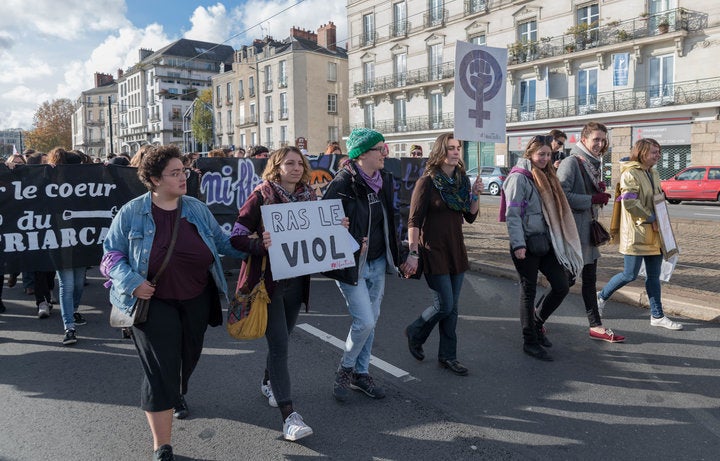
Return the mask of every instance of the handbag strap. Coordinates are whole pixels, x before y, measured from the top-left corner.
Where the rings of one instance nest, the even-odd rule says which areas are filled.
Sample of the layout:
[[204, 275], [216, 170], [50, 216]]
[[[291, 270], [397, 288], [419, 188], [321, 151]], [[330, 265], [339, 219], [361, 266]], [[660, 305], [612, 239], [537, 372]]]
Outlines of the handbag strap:
[[171, 236], [171, 240], [168, 246], [166, 254], [160, 267], [150, 283], [155, 286], [160, 276], [167, 266], [177, 240], [178, 230], [180, 225], [182, 208], [182, 197], [180, 197], [178, 202], [177, 213]]
[[[581, 176], [588, 179], [596, 190], [600, 193], [600, 191], [597, 185], [585, 168], [585, 160], [578, 156], [575, 156], [576, 161], [577, 160], [579, 168], [581, 171]], [[596, 221], [598, 217], [597, 209], [591, 205], [591, 216], [593, 221]]]

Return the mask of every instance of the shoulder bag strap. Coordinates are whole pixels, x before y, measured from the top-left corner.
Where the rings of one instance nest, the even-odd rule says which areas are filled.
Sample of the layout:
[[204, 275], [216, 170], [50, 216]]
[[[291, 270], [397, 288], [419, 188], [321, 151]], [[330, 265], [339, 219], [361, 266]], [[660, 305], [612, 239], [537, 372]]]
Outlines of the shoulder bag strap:
[[156, 284], [160, 276], [165, 269], [168, 263], [174, 248], [177, 238], [178, 230], [180, 225], [182, 209], [182, 197], [180, 197], [178, 203], [176, 219], [174, 224], [172, 233], [171, 240], [168, 247], [167, 252], [161, 265], [159, 269], [156, 273], [151, 282], [152, 286]]

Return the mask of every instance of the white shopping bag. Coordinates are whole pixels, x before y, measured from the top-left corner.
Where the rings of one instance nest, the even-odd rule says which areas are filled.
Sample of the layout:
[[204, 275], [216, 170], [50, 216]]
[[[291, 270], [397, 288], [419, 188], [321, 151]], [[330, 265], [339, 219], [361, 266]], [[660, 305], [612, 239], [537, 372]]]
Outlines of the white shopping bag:
[[[659, 277], [660, 281], [668, 282], [677, 263], [678, 259], [678, 253], [672, 255], [669, 259], [662, 261], [660, 276]], [[641, 276], [647, 277], [645, 265], [643, 260], [638, 275]]]

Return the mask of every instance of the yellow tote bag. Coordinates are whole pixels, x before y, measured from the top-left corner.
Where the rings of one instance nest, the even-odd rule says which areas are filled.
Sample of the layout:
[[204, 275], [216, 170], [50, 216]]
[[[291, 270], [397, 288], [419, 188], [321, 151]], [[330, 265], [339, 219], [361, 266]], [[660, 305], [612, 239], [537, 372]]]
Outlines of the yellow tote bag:
[[[257, 339], [265, 335], [267, 323], [267, 306], [270, 301], [264, 282], [264, 276], [267, 258], [263, 257], [262, 261], [261, 276], [258, 282], [249, 293], [244, 293], [242, 288], [238, 287], [228, 309], [227, 328], [228, 333], [234, 338], [244, 340]], [[252, 262], [249, 258], [248, 265]]]

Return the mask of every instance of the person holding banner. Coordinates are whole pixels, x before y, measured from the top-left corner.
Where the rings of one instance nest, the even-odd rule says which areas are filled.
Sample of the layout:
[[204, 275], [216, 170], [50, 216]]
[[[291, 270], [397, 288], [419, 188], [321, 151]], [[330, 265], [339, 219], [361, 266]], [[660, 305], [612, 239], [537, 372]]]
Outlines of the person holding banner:
[[294, 411], [291, 393], [291, 384], [288, 366], [288, 342], [303, 303], [307, 306], [309, 299], [310, 275], [306, 275], [274, 281], [267, 249], [271, 246], [270, 233], [265, 230], [260, 207], [266, 205], [316, 200], [316, 195], [309, 183], [311, 169], [308, 161], [296, 146], [288, 146], [273, 152], [269, 158], [262, 176], [263, 182], [257, 186], [240, 209], [232, 232], [231, 243], [237, 249], [248, 254], [253, 258], [243, 261], [237, 287], [245, 285], [253, 287], [260, 281], [263, 257], [267, 259], [264, 275], [264, 283], [271, 301], [268, 306], [268, 316], [265, 336], [268, 346], [265, 371], [261, 384], [261, 393], [267, 397], [270, 406], [279, 408], [283, 422], [283, 435], [286, 440], [295, 441], [313, 434], [313, 430], [305, 423], [299, 413]]
[[[147, 149], [136, 173], [149, 191], [125, 204], [114, 218], [103, 245], [104, 254], [101, 266], [103, 274], [111, 278], [110, 300], [113, 305], [125, 311], [132, 309], [136, 299], [150, 299], [150, 304], [146, 322], [132, 326], [132, 338], [145, 373], [141, 387], [141, 407], [145, 412], [153, 437], [155, 459], [173, 459], [171, 436], [173, 415], [180, 420], [190, 414], [185, 398], [190, 377], [201, 356], [206, 327], [223, 324], [219, 293], [226, 297], [227, 289], [219, 254], [243, 259], [246, 255], [230, 246], [230, 235], [224, 233], [205, 203], [186, 195], [187, 170], [183, 166], [179, 149], [174, 144]], [[163, 265], [176, 223], [178, 223], [176, 243], [165, 268], [155, 286], [150, 282]]]
[[423, 270], [428, 285], [434, 296], [434, 302], [412, 323], [405, 330], [411, 355], [420, 361], [424, 359], [423, 345], [437, 324], [440, 336], [438, 359], [441, 366], [460, 376], [468, 375], [468, 369], [457, 360], [457, 342], [456, 327], [458, 315], [458, 303], [465, 272], [470, 268], [462, 230], [463, 221], [473, 223], [476, 219], [479, 207], [479, 195], [483, 189], [482, 180], [479, 176], [472, 186], [462, 163], [461, 142], [450, 133], [445, 133], [436, 139], [430, 152], [423, 176], [417, 181], [412, 194], [408, 222], [409, 256], [401, 268], [406, 277], [416, 275], [420, 258], [423, 262]]
[[[551, 157], [551, 145], [553, 138], [549, 136], [534, 136], [528, 144], [523, 157], [511, 171], [504, 183], [500, 219], [506, 221], [510, 242], [511, 257], [520, 278], [520, 317], [524, 342], [522, 351], [534, 358], [545, 361], [553, 360], [545, 348], [553, 345], [545, 335], [544, 324], [569, 293], [568, 273], [572, 275], [579, 273], [583, 268], [582, 248], [570, 207], [555, 172]], [[536, 295], [538, 271], [544, 273], [552, 289], [545, 295], [537, 309], [533, 307]]]
[[[611, 196], [606, 191], [606, 185], [602, 178], [602, 158], [608, 148], [607, 128], [604, 124], [592, 121], [586, 124], [582, 129], [580, 142], [573, 146], [569, 156], [561, 161], [557, 174], [571, 208], [582, 246], [583, 264], [581, 275], [582, 288], [581, 292], [589, 325], [589, 335], [590, 339], [616, 343], [625, 341], [625, 337], [617, 334], [612, 330], [603, 326], [597, 302], [597, 263], [601, 253], [591, 238], [591, 225], [593, 220], [597, 219], [600, 209], [607, 204]], [[574, 276], [571, 280], [571, 286], [575, 281]]]
[[380, 313], [380, 306], [384, 292], [386, 272], [398, 274], [399, 248], [396, 220], [399, 214], [394, 207], [394, 177], [383, 169], [385, 159], [383, 135], [371, 129], [359, 128], [353, 130], [346, 141], [348, 162], [336, 175], [324, 194], [323, 199], [341, 199], [345, 213], [350, 221], [350, 233], [359, 246], [354, 254], [355, 266], [323, 273], [335, 280], [344, 298], [353, 321], [345, 345], [345, 349], [333, 384], [333, 394], [336, 400], [343, 402], [348, 400], [351, 389], [361, 391], [371, 398], [380, 399], [385, 397], [385, 390], [376, 383], [369, 373], [369, 366], [376, 322]]
[[597, 292], [598, 307], [602, 311], [607, 300], [619, 289], [636, 279], [640, 270], [641, 264], [645, 263], [647, 275], [645, 285], [649, 301], [651, 314], [650, 325], [673, 330], [681, 330], [683, 325], [670, 319], [664, 315], [662, 307], [660, 275], [663, 258], [659, 229], [655, 213], [654, 197], [662, 192], [658, 171], [653, 168], [661, 157], [661, 147], [655, 139], [645, 138], [637, 141], [632, 149], [629, 161], [621, 163], [620, 196], [616, 198], [616, 206], [622, 206], [620, 215], [619, 252], [624, 255], [624, 267], [623, 272], [616, 274], [601, 291]]

